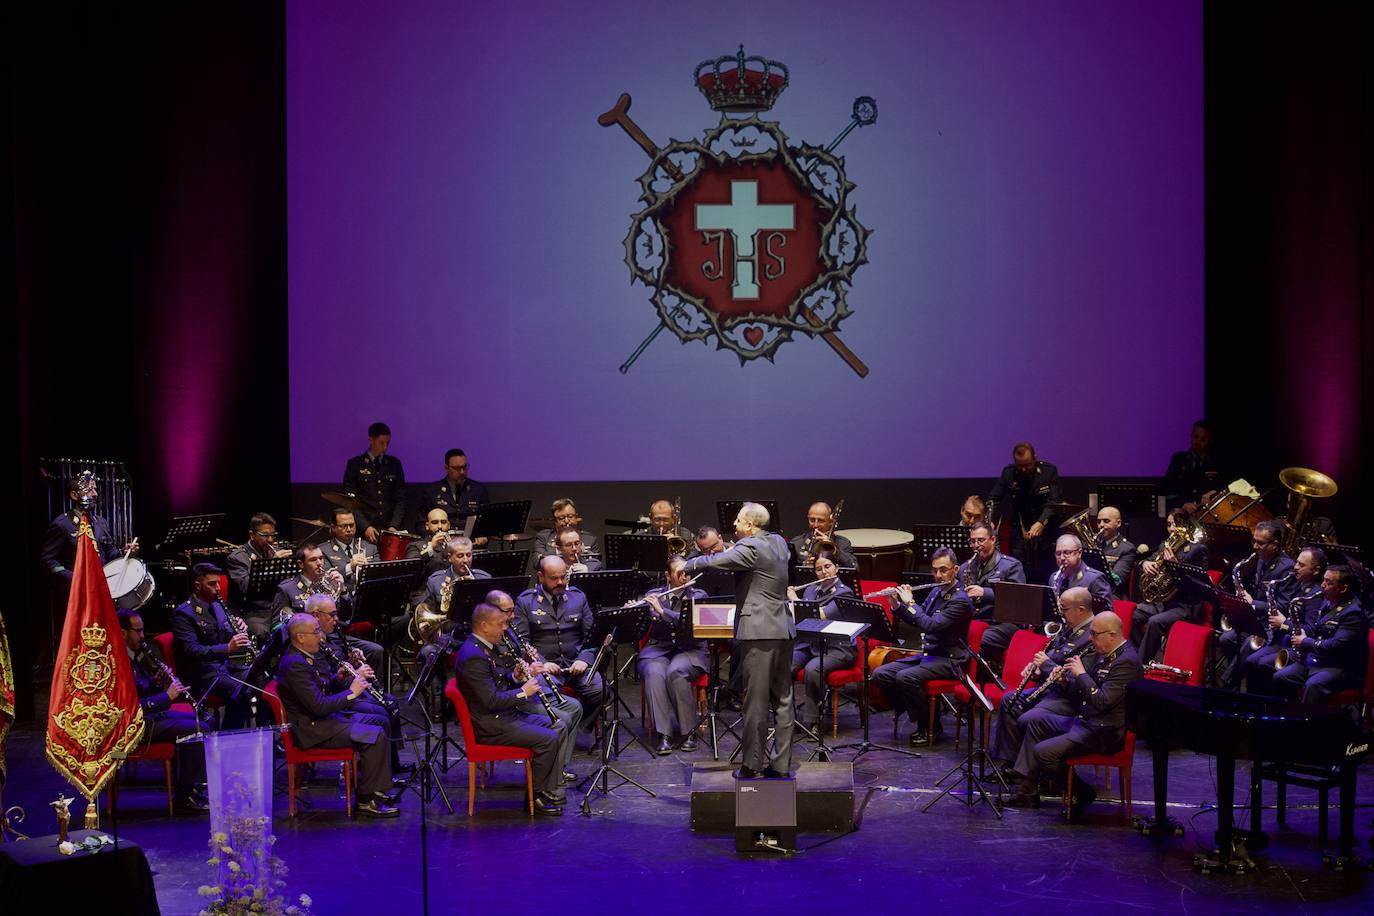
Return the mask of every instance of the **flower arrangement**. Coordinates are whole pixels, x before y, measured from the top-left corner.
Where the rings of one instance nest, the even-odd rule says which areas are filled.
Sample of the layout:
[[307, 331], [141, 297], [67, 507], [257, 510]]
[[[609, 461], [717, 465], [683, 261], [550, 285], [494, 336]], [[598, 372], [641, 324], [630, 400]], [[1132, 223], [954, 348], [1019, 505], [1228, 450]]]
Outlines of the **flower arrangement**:
[[270, 833], [270, 817], [242, 814], [248, 787], [239, 781], [231, 785], [222, 830], [212, 833], [209, 843], [211, 855], [207, 862], [211, 866], [216, 883], [199, 887], [198, 893], [204, 898], [212, 898], [199, 915], [224, 914], [239, 916], [263, 914], [267, 916], [310, 916], [312, 901], [308, 895], [300, 894], [296, 903], [288, 903], [282, 892], [287, 872], [284, 862], [271, 851], [277, 839]]

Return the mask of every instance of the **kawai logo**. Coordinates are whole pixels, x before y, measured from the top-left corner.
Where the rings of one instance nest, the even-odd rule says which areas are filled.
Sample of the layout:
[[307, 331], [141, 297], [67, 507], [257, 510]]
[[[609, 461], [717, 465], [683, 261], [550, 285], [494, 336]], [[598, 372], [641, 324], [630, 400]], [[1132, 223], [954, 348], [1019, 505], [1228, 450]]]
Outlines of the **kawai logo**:
[[788, 84], [788, 69], [777, 61], [745, 56], [741, 47], [737, 54], [701, 63], [694, 72], [694, 83], [722, 119], [699, 140], [673, 141], [660, 149], [629, 116], [630, 96], [622, 95], [614, 108], [597, 118], [603, 126], [618, 124], [650, 155], [651, 163], [639, 180], [644, 208], [634, 215], [624, 245], [632, 280], [647, 286], [660, 323], [619, 369], [625, 373], [665, 326], [683, 342], [715, 340], [717, 348], [733, 351], [742, 363], [762, 356], [772, 361], [778, 347], [797, 332], [822, 338], [862, 377], [869, 369], [837, 336], [841, 321], [852, 313], [845, 298], [855, 270], [867, 261], [867, 231], [846, 201], [855, 186], [845, 177], [843, 160], [832, 152], [854, 128], [876, 122], [876, 101], [866, 96], [855, 101], [850, 123], [827, 147], [792, 146], [776, 122], [761, 121], [756, 114], [769, 109]]

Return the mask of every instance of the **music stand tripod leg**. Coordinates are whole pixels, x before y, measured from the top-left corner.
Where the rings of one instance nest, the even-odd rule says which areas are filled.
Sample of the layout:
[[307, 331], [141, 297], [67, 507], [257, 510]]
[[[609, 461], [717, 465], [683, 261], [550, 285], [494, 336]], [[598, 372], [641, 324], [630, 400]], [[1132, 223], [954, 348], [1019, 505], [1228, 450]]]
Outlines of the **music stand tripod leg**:
[[856, 752], [850, 763], [857, 762], [865, 753], [883, 751], [897, 753], [915, 758], [923, 757], [920, 753], [912, 750], [873, 742], [871, 738], [871, 709], [869, 698], [871, 680], [868, 654], [871, 649], [870, 643], [865, 639], [863, 650], [863, 678], [861, 686], [860, 707], [862, 734], [862, 741], [835, 746], [834, 750], [855, 749]]

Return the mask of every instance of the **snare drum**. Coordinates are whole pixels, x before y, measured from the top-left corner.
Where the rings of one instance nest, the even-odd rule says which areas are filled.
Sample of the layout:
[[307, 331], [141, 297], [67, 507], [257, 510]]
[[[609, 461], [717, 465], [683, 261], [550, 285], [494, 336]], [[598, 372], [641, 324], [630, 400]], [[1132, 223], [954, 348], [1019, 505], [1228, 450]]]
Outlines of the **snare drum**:
[[891, 529], [860, 528], [843, 530], [837, 532], [850, 540], [853, 552], [858, 562], [859, 578], [863, 580], [900, 581], [900, 574], [907, 567], [910, 550], [914, 537], [910, 532]]
[[144, 563], [140, 559], [133, 557], [122, 557], [106, 563], [103, 567], [111, 595], [117, 608], [128, 610], [140, 609], [153, 595], [156, 589], [154, 579]]
[[405, 531], [388, 530], [381, 532], [378, 545], [379, 551], [379, 559], [383, 561], [391, 561], [404, 559], [408, 545], [418, 540], [418, 538]]

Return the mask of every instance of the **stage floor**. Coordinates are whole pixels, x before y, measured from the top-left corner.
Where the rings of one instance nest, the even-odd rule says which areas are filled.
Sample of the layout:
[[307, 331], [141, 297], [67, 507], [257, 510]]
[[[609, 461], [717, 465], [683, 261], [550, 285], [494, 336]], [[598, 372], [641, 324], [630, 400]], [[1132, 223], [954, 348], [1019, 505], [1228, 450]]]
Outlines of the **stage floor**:
[[[466, 817], [466, 765], [460, 762], [444, 778], [457, 814], [449, 815], [437, 798], [428, 816], [430, 903], [435, 913], [535, 910], [568, 913], [732, 913], [744, 909], [783, 912], [861, 911], [1012, 912], [1369, 912], [1374, 906], [1374, 872], [1333, 872], [1322, 867], [1313, 791], [1290, 788], [1288, 827], [1280, 830], [1273, 820], [1273, 784], [1266, 784], [1265, 824], [1272, 846], [1256, 855], [1258, 869], [1244, 876], [1198, 874], [1191, 863], [1215, 829], [1212, 759], [1177, 751], [1170, 763], [1171, 814], [1188, 828], [1184, 838], [1143, 838], [1122, 821], [1117, 804], [1100, 798], [1080, 823], [1065, 824], [1049, 800], [1041, 810], [1007, 810], [1001, 822], [983, 805], [970, 810], [948, 797], [923, 814], [933, 782], [957, 760], [948, 737], [918, 760], [890, 753], [867, 753], [855, 767], [858, 831], [845, 835], [802, 835], [796, 856], [737, 856], [732, 835], [695, 835], [689, 828], [689, 785], [693, 763], [710, 761], [709, 750], [652, 759], [637, 744], [628, 747], [616, 765], [658, 794], [652, 799], [628, 786], [593, 803], [593, 817], [579, 817], [574, 803], [562, 818], [527, 818], [520, 771], [510, 764], [498, 765], [495, 783], [479, 791], [474, 818]], [[276, 800], [277, 853], [287, 862], [289, 899], [307, 892], [319, 914], [421, 913], [420, 805], [408, 794], [398, 821], [348, 820], [336, 795], [333, 768], [325, 768], [323, 780], [305, 792], [311, 807], [291, 821], [283, 793]], [[208, 817], [167, 816], [160, 767], [141, 764], [133, 784], [120, 789], [119, 834], [143, 845], [153, 869], [162, 912], [193, 915], [202, 905], [196, 889], [208, 880]], [[44, 760], [42, 732], [15, 728], [8, 737], [9, 779], [3, 802], [26, 808], [25, 834], [55, 833], [50, 801], [68, 787]], [[1355, 853], [1367, 858], [1374, 793], [1374, 765], [1361, 769]], [[1149, 750], [1140, 747], [1134, 773], [1135, 813], [1148, 814], [1153, 799]], [[857, 714], [842, 709], [840, 743], [857, 737]], [[594, 771], [598, 761], [580, 750], [571, 766], [580, 775]], [[890, 713], [874, 715], [875, 741], [890, 737]], [[639, 696], [631, 686], [625, 698], [637, 710]], [[1248, 785], [1248, 765], [1240, 765], [1237, 780]], [[1337, 811], [1333, 799], [1331, 825], [1334, 850]], [[1238, 824], [1245, 827], [1249, 810], [1237, 809]], [[75, 824], [84, 804], [73, 804]], [[1248, 790], [1237, 786], [1238, 806]]]

